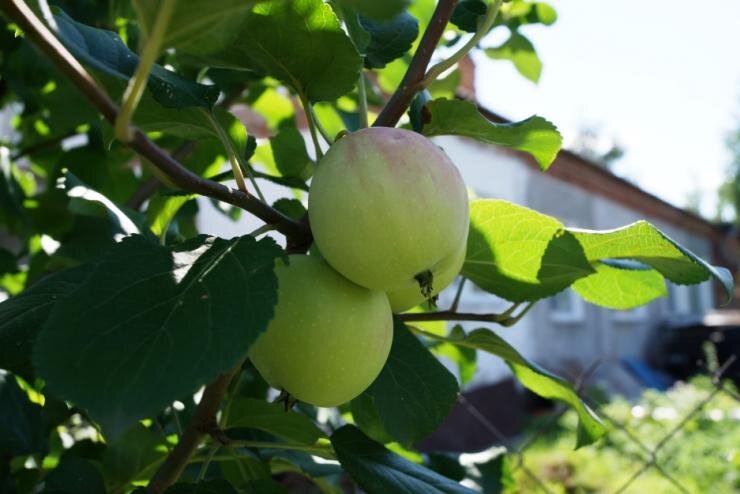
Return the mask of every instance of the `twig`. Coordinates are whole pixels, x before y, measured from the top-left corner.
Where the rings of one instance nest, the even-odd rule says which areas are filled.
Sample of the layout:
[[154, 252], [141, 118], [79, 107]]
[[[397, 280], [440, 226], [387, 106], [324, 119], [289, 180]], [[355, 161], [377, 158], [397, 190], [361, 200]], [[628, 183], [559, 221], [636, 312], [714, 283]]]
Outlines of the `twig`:
[[481, 39], [489, 32], [496, 18], [503, 0], [495, 0], [488, 8], [484, 17], [480, 20], [475, 33], [462, 47], [445, 60], [433, 66], [426, 74], [420, 84], [420, 86], [424, 87], [431, 83], [441, 74], [454, 65], [472, 49], [476, 46]]
[[361, 70], [357, 85], [358, 91], [358, 101], [359, 105], [358, 109], [359, 117], [359, 127], [364, 128], [368, 127], [368, 109], [366, 88], [364, 70]]
[[217, 427], [216, 415], [221, 402], [232, 379], [241, 368], [241, 361], [238, 366], [227, 373], [220, 376], [205, 388], [201, 400], [196, 409], [192, 420], [181, 436], [176, 446], [156, 471], [147, 488], [148, 494], [159, 494], [163, 492], [178, 479], [204, 437]]
[[317, 129], [327, 144], [330, 145], [334, 142], [333, 138], [328, 132], [321, 122], [312, 105], [309, 105], [309, 111], [310, 111]]
[[221, 446], [218, 442], [214, 442], [205, 460], [201, 466], [201, 468], [197, 477], [196, 482], [199, 482], [203, 480], [210, 464]]
[[[310, 230], [307, 225], [294, 221], [248, 194], [205, 179], [191, 172], [157, 146], [139, 131], [135, 131], [133, 140], [128, 145], [145, 158], [161, 171], [177, 186], [195, 193], [211, 197], [244, 209], [266, 222], [274, 224], [277, 230], [286, 235], [292, 245], [309, 245], [311, 240]], [[26, 37], [34, 42], [37, 46], [74, 84], [109, 122], [114, 123], [119, 110], [107, 94], [100, 89], [87, 71], [55, 37], [22, 0], [0, 0], [0, 5], [7, 16], [23, 30]]]
[[315, 159], [318, 160], [324, 156], [318, 139], [317, 132], [316, 123], [314, 119], [314, 115], [308, 99], [301, 91], [299, 97], [306, 117], [310, 135], [312, 139], [315, 151]]
[[[246, 167], [254, 177], [264, 179], [285, 187], [294, 188], [308, 192], [309, 189], [305, 182], [296, 177], [286, 177], [267, 174], [256, 170], [250, 165], [248, 163]], [[231, 170], [228, 170], [209, 177], [207, 179], [211, 181], [220, 182], [233, 179], [233, 174]], [[163, 194], [168, 195], [177, 196], [180, 195], [187, 195], [191, 192], [180, 189], [178, 190], [172, 190]]]
[[49, 139], [36, 142], [18, 150], [15, 154], [11, 155], [11, 160], [15, 161], [25, 156], [56, 146], [66, 139], [78, 134], [75, 130], [67, 133]]
[[301, 451], [328, 459], [335, 459], [335, 454], [331, 446], [323, 446], [320, 444], [310, 445], [279, 443], [274, 443], [263, 441], [234, 440], [227, 443], [228, 446], [234, 448], [248, 448], [271, 449], [277, 449]]
[[515, 304], [502, 313], [462, 313], [451, 310], [421, 313], [405, 313], [399, 315], [400, 319], [407, 322], [424, 321], [436, 321], [440, 320], [453, 321], [474, 321], [495, 323], [507, 327], [514, 325], [533, 307], [535, 302], [529, 302], [527, 306], [518, 314], [512, 317], [512, 313], [520, 304]]
[[250, 236], [257, 237], [274, 229], [273, 225], [267, 224], [265, 224], [252, 231], [248, 234]]
[[[234, 148], [229, 137], [220, 125], [212, 113], [202, 109], [202, 113], [214, 129], [226, 152], [230, 162], [233, 176], [237, 184], [238, 189], [247, 192], [246, 184], [237, 157], [237, 153]], [[261, 202], [265, 202], [263, 197]], [[254, 184], [256, 189], [256, 184]]]
[[452, 303], [448, 310], [453, 312], [457, 311], [466, 280], [467, 279], [462, 276]]
[[129, 142], [133, 137], [133, 130], [130, 126], [133, 115], [143, 94], [149, 79], [149, 74], [160, 52], [162, 43], [175, 5], [175, 0], [162, 0], [153, 27], [147, 38], [134, 74], [130, 79], [123, 95], [121, 109], [114, 122], [114, 130], [116, 138], [122, 142]]
[[457, 0], [439, 0], [432, 17], [404, 76], [401, 83], [388, 101], [375, 121], [372, 126], [393, 127], [398, 121], [409, 106], [420, 86], [433, 53], [458, 2]]

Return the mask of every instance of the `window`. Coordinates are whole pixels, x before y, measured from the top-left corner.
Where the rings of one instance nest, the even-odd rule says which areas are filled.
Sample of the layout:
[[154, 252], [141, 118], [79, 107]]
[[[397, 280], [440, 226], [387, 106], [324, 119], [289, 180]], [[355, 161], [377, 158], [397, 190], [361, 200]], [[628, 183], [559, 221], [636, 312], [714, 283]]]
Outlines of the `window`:
[[585, 316], [584, 303], [582, 299], [576, 295], [574, 291], [569, 288], [549, 298], [550, 317], [553, 322], [572, 323], [583, 321]]

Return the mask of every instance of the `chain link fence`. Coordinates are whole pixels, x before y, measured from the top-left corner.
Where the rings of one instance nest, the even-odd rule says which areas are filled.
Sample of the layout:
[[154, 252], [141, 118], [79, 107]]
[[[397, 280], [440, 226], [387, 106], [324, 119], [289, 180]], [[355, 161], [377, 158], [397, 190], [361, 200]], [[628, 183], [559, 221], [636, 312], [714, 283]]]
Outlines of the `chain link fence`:
[[[659, 476], [663, 481], [659, 492], [676, 493], [740, 492], [740, 442], [730, 449], [731, 458], [723, 458], [728, 462], [723, 479], [710, 481], [715, 485], [702, 485], [702, 479], [692, 479], [688, 482], [686, 472], [681, 472], [682, 464], [675, 461], [676, 451], [682, 447], [671, 442], [687, 440], [678, 438], [689, 431], [702, 434], [697, 428], [707, 421], [721, 421], [735, 437], [740, 437], [740, 396], [731, 381], [723, 379], [727, 369], [738, 359], [737, 354], [720, 364], [716, 362], [701, 376], [703, 385], [690, 390], [690, 400], [679, 393], [663, 392], [660, 399], [665, 401], [680, 400], [675, 406], [658, 406], [651, 412], [661, 420], [653, 420], [651, 427], [660, 424], [658, 430], [653, 430], [649, 439], [640, 431], [640, 420], [650, 412], [642, 405], [631, 403], [629, 420], [590, 395], [596, 371], [609, 363], [599, 358], [577, 375], [566, 376], [575, 384], [581, 398], [593, 408], [606, 423], [609, 431], [594, 448], [591, 458], [596, 462], [603, 451], [598, 444], [605, 444], [620, 457], [620, 481], [602, 481], [596, 478], [590, 479], [591, 487], [569, 481], [576, 467], [566, 461], [556, 461], [548, 468], [542, 468], [542, 464], [532, 460], [535, 455], [541, 457], [552, 445], [552, 437], [560, 427], [569, 409], [560, 404], [543, 420], [527, 428], [525, 433], [514, 441], [504, 434], [471, 403], [462, 394], [459, 401], [471, 418], [507, 446], [508, 463], [511, 474], [517, 478], [515, 492], [559, 493], [563, 492], [634, 493], [654, 494], [637, 485], [642, 477], [652, 474]], [[714, 405], [721, 399], [724, 407], [730, 402], [730, 414], [718, 413]], [[692, 460], [703, 461], [703, 453], [698, 452]], [[569, 435], [571, 451], [573, 431]]]

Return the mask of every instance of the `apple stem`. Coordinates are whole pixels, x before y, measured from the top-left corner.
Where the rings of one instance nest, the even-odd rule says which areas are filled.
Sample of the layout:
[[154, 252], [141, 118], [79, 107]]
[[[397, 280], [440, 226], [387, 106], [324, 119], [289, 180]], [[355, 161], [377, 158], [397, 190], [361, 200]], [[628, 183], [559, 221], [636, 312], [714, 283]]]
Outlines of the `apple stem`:
[[432, 307], [436, 307], [435, 301], [433, 295], [433, 274], [430, 269], [413, 276], [419, 285], [421, 293]]
[[281, 389], [280, 395], [276, 398], [275, 402], [282, 403], [284, 407], [284, 411], [287, 412], [291, 410], [299, 401], [284, 389]]

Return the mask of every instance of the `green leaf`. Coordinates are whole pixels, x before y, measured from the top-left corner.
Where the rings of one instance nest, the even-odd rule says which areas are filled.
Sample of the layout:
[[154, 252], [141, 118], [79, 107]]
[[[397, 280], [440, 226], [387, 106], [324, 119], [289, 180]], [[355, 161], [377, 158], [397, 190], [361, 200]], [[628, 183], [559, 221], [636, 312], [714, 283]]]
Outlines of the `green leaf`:
[[[254, 1], [236, 0], [181, 0], [176, 2], [166, 31], [162, 43], [163, 48], [176, 48], [181, 51], [198, 54], [205, 54], [215, 52], [225, 48], [235, 39]], [[136, 10], [142, 31], [148, 35], [151, 31], [161, 6], [162, 0], [133, 0], [133, 5]]]
[[438, 99], [427, 103], [428, 118], [422, 132], [427, 136], [454, 135], [473, 138], [480, 141], [526, 152], [532, 155], [542, 170], [546, 170], [554, 160], [562, 145], [561, 135], [553, 124], [539, 116], [533, 116], [517, 123], [499, 124], [490, 121], [479, 112], [475, 105], [466, 101]]
[[376, 20], [388, 20], [401, 13], [408, 7], [411, 2], [410, 0], [338, 0], [343, 4], [347, 5], [365, 17]]
[[293, 220], [299, 221], [306, 215], [307, 211], [301, 200], [296, 199], [280, 198], [272, 204], [272, 207]]
[[345, 425], [334, 432], [331, 438], [332, 445], [342, 466], [355, 482], [368, 494], [406, 493], [411, 494], [467, 494], [473, 491], [424, 467], [411, 462], [392, 452], [372, 440], [352, 425]]
[[312, 176], [314, 164], [307, 152], [304, 138], [298, 129], [292, 124], [281, 125], [279, 132], [276, 136], [270, 138], [270, 143], [276, 167], [283, 177], [299, 178], [304, 181]]
[[47, 447], [47, 439], [44, 433], [42, 418], [42, 407], [30, 401], [26, 392], [21, 389], [13, 375], [0, 369], [0, 455], [4, 456], [8, 455], [13, 456], [27, 454], [44, 454]]
[[731, 273], [724, 268], [713, 266], [676, 242], [651, 224], [645, 221], [639, 221], [630, 225], [612, 230], [598, 231], [570, 229], [583, 247], [586, 257], [591, 261], [614, 259], [632, 259], [638, 261], [655, 269], [671, 282], [682, 285], [697, 284], [713, 278], [721, 284], [726, 294], [725, 304], [731, 299], [734, 293], [734, 283]]
[[31, 363], [31, 353], [37, 336], [52, 310], [55, 303], [73, 291], [92, 271], [92, 265], [84, 265], [51, 275], [41, 280], [21, 294], [0, 303], [0, 368], [6, 369], [28, 378], [33, 377], [33, 371]]
[[126, 235], [139, 234], [139, 229], [135, 222], [112, 201], [104, 195], [88, 186], [71, 173], [65, 170], [57, 185], [61, 188], [65, 189], [67, 196], [71, 199], [68, 206], [69, 210], [75, 213], [96, 216], [100, 215], [107, 218], [110, 222], [121, 233]]
[[386, 431], [378, 412], [374, 397], [368, 393], [362, 393], [350, 402], [351, 411], [354, 423], [366, 434], [375, 441], [385, 444], [395, 441]]
[[493, 332], [484, 328], [474, 330], [466, 334], [461, 328], [452, 332], [446, 337], [423, 331], [424, 336], [456, 345], [484, 351], [500, 357], [504, 360], [521, 383], [531, 391], [545, 398], [559, 400], [571, 406], [578, 413], [579, 421], [577, 447], [592, 443], [604, 434], [606, 430], [603, 424], [593, 411], [580, 399], [576, 391], [571, 384], [541, 368], [536, 364], [526, 359], [514, 348]]
[[575, 282], [572, 287], [582, 298], [593, 304], [612, 309], [621, 310], [628, 310], [648, 303], [659, 297], [663, 297], [668, 294], [663, 276], [657, 271], [643, 265], [637, 267], [628, 265], [624, 261], [616, 265], [609, 261], [603, 262], [598, 261], [593, 263], [596, 272]]
[[542, 64], [532, 43], [523, 35], [516, 31], [512, 31], [508, 40], [498, 47], [485, 49], [485, 52], [488, 57], [496, 60], [510, 60], [518, 72], [527, 79], [533, 82], [538, 82], [541, 74]]
[[149, 226], [153, 233], [159, 237], [164, 238], [170, 224], [173, 219], [182, 206], [188, 201], [195, 197], [191, 195], [175, 196], [168, 196], [158, 195], [150, 200], [147, 210], [147, 221]]
[[371, 19], [360, 17], [360, 24], [370, 35], [370, 41], [365, 50], [365, 68], [382, 68], [394, 60], [401, 57], [410, 50], [419, 33], [418, 20], [405, 11], [387, 21], [375, 21]]
[[45, 479], [43, 492], [49, 494], [73, 494], [77, 493], [96, 494], [105, 494], [105, 486], [100, 472], [90, 460], [70, 455], [64, 455], [58, 464]]
[[491, 199], [472, 200], [470, 207], [470, 226], [466, 258], [461, 273], [482, 289], [513, 302], [533, 301], [553, 295], [568, 287], [576, 280], [592, 274], [594, 270], [575, 236], [566, 230], [558, 220], [530, 209], [501, 200]]
[[[140, 58], [129, 50], [117, 34], [111, 31], [91, 27], [75, 21], [60, 9], [56, 8], [54, 17], [58, 27], [57, 35], [73, 55], [89, 66], [111, 76], [127, 81], [134, 74]], [[164, 107], [173, 108], [181, 108], [196, 106], [210, 109], [215, 105], [220, 92], [217, 87], [200, 84], [186, 79], [179, 75], [155, 64], [152, 68], [147, 86], [156, 101]]]
[[120, 490], [133, 482], [147, 480], [153, 475], [156, 469], [168, 454], [167, 448], [161, 433], [145, 427], [138, 423], [108, 444], [102, 459], [102, 469], [109, 491]]
[[486, 3], [482, 0], [463, 0], [456, 5], [450, 20], [450, 22], [460, 29], [464, 31], [473, 33], [477, 31], [479, 19], [486, 14], [488, 7]]
[[319, 438], [326, 437], [323, 433], [308, 417], [292, 411], [286, 411], [282, 403], [270, 403], [257, 399], [239, 397], [234, 400], [229, 410], [229, 415], [226, 427], [234, 428], [241, 427], [258, 429], [290, 441], [309, 445], [314, 444]]
[[180, 245], [165, 247], [147, 241], [140, 237], [130, 237], [113, 247], [97, 265], [90, 277], [60, 304], [56, 306], [38, 338], [34, 352], [35, 367], [53, 393], [84, 408], [111, 434], [116, 435], [137, 420], [154, 414], [176, 399], [194, 391], [238, 363], [272, 317], [277, 295], [277, 282], [273, 272], [274, 259], [281, 251], [271, 238], [257, 240], [248, 236], [227, 240], [200, 236]]
[[473, 349], [458, 346], [447, 343], [443, 343], [433, 346], [431, 351], [436, 355], [448, 358], [457, 366], [460, 378], [461, 385], [464, 385], [471, 381], [477, 369], [477, 352]]
[[458, 387], [456, 379], [397, 318], [394, 322], [394, 337], [389, 357], [380, 374], [367, 390], [363, 393], [371, 397], [379, 418], [388, 434], [401, 444], [410, 445], [422, 440], [434, 431], [446, 418], [457, 399]]
[[225, 51], [217, 55], [223, 64], [253, 71], [276, 78], [312, 101], [324, 101], [333, 100], [350, 91], [359, 77], [362, 61], [357, 49], [345, 33], [330, 6], [321, 0], [292, 0], [294, 1], [262, 2], [252, 9], [239, 36]]
[[554, 24], [557, 19], [557, 13], [552, 6], [544, 2], [517, 1], [502, 4], [500, 15], [496, 22], [496, 25], [504, 24], [513, 30], [517, 29], [519, 26], [529, 24], [541, 24], [547, 26]]
[[[194, 483], [188, 483], [184, 482], [175, 484], [169, 487], [165, 492], [165, 494], [237, 494], [237, 492], [231, 484], [223, 479], [212, 479]], [[251, 494], [252, 491], [247, 490], [246, 493]]]

